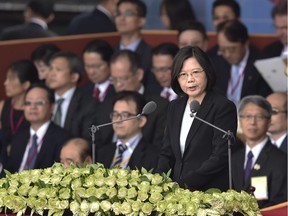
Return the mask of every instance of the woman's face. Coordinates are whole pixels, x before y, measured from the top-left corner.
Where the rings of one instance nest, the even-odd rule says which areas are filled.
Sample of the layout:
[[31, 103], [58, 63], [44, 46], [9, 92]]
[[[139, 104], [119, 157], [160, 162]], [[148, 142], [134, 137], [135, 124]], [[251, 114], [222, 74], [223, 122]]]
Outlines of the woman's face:
[[207, 81], [207, 77], [205, 72], [198, 62], [194, 57], [189, 57], [191, 58], [186, 59], [183, 63], [181, 70], [178, 75], [178, 81], [181, 88], [183, 92], [189, 96], [188, 102], [190, 103], [193, 100], [197, 100], [201, 103], [206, 93]]
[[25, 93], [25, 92], [27, 88], [27, 82], [21, 83], [20, 82], [19, 78], [17, 75], [17, 74], [10, 70], [9, 69], [6, 76], [6, 80], [4, 81], [4, 85], [7, 98], [8, 97], [12, 97]]

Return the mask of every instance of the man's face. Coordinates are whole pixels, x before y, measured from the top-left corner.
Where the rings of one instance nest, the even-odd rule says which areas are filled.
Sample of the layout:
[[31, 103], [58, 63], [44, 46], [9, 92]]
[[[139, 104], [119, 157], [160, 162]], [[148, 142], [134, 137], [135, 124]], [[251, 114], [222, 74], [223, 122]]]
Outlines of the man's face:
[[125, 58], [120, 58], [115, 61], [116, 62], [111, 63], [110, 67], [111, 75], [111, 80], [116, 92], [125, 91], [123, 90], [130, 91], [137, 91], [140, 89], [142, 77], [143, 75], [143, 71], [139, 69], [135, 72], [132, 72], [130, 66], [131, 68], [130, 62]]
[[271, 124], [268, 130], [272, 135], [280, 136], [286, 133], [287, 133], [287, 111], [287, 107], [285, 107], [285, 101], [287, 101], [287, 96], [282, 94], [273, 93], [267, 97], [267, 101], [271, 104], [273, 112], [272, 111]]
[[76, 85], [79, 76], [76, 73], [72, 73], [70, 70], [69, 63], [67, 59], [63, 57], [58, 57], [54, 59], [53, 59], [50, 64], [50, 71], [47, 76], [46, 83], [49, 87], [57, 92], [63, 93], [64, 92], [71, 88], [71, 87]]
[[48, 97], [47, 93], [44, 89], [38, 88], [37, 87], [32, 89], [27, 93], [25, 99], [24, 114], [27, 121], [31, 123], [31, 125], [41, 125], [50, 120], [53, 108], [53, 105], [48, 101]]
[[266, 133], [270, 124], [270, 120], [266, 117], [268, 115], [267, 114], [264, 109], [252, 103], [248, 103], [244, 108], [240, 116], [240, 124], [244, 134], [247, 142], [250, 147], [252, 147], [260, 142], [266, 137]]
[[108, 63], [103, 60], [100, 54], [99, 54], [95, 52], [85, 52], [83, 56], [84, 63], [86, 72], [89, 79], [92, 83], [96, 83], [99, 84], [104, 82], [108, 79], [110, 75], [110, 71]]
[[223, 22], [230, 20], [232, 20], [237, 19], [237, 18], [233, 11], [230, 7], [223, 5], [216, 7], [213, 12], [213, 21], [214, 29], [216, 30], [218, 25]]
[[219, 50], [224, 59], [230, 64], [238, 64], [241, 62], [245, 55], [248, 48], [248, 42], [247, 42], [243, 44], [240, 42], [232, 42], [227, 39], [223, 32], [219, 32], [217, 38], [218, 40]]
[[71, 163], [75, 165], [81, 165], [85, 162], [81, 160], [80, 151], [79, 147], [73, 144], [67, 144], [61, 149], [60, 156], [60, 160], [62, 164], [66, 167], [70, 167], [70, 165]]
[[186, 46], [197, 46], [203, 50], [204, 51], [208, 50], [207, 49], [207, 41], [205, 41], [202, 35], [199, 31], [193, 30], [185, 30], [187, 31], [183, 31], [179, 36], [178, 40], [179, 48], [182, 48]]
[[153, 67], [153, 72], [155, 76], [156, 79], [162, 87], [170, 87], [171, 85], [171, 70], [173, 62], [173, 57], [170, 55], [164, 55], [160, 54], [158, 55], [153, 55], [152, 61]]
[[[113, 124], [113, 127], [114, 131], [118, 138], [125, 142], [140, 132], [145, 123], [143, 119], [146, 117], [141, 118], [139, 119], [135, 119], [115, 124]], [[122, 101], [120, 100], [115, 103], [113, 110], [112, 121], [115, 121], [137, 115], [136, 103], [132, 100], [128, 101]], [[120, 117], [122, 113], [123, 117]]]
[[125, 2], [121, 4], [120, 4], [116, 12], [115, 22], [116, 26], [117, 29], [120, 34], [128, 34], [136, 32], [138, 32], [145, 23], [145, 18], [141, 17], [138, 16], [137, 8], [136, 5], [135, 5], [131, 3]]
[[284, 45], [287, 45], [287, 30], [288, 26], [287, 21], [288, 18], [287, 15], [276, 15], [274, 19], [274, 24], [276, 31], [277, 34], [279, 38]]

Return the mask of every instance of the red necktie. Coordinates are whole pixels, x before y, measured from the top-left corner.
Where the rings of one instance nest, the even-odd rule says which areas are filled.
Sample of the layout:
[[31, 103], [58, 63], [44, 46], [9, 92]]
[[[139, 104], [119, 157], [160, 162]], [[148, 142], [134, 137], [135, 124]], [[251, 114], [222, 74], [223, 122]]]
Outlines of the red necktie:
[[100, 98], [99, 97], [100, 95], [100, 91], [98, 87], [97, 86], [94, 90], [94, 97], [97, 102], [101, 100], [99, 100]]

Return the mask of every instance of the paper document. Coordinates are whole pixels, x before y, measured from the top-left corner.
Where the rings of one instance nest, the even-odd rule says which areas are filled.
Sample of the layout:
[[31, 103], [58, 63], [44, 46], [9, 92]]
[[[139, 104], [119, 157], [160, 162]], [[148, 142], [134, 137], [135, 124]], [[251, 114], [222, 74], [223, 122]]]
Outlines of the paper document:
[[288, 73], [287, 68], [287, 58], [279, 57], [273, 57], [275, 58], [271, 58], [254, 61], [256, 62], [254, 64], [262, 76], [272, 89], [275, 93], [277, 91], [283, 92], [287, 92], [287, 77]]

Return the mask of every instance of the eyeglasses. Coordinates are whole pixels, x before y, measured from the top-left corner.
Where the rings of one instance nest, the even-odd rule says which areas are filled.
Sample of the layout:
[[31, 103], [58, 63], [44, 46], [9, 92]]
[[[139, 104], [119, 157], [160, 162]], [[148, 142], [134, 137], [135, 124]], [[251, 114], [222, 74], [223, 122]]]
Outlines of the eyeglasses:
[[154, 68], [154, 66], [151, 70], [152, 72], [157, 73], [165, 73], [169, 71], [171, 71], [171, 67], [166, 67]]
[[47, 101], [43, 100], [40, 100], [36, 101], [26, 101], [24, 102], [24, 106], [37, 106], [37, 107], [46, 105], [47, 103]]
[[89, 65], [85, 64], [85, 69], [87, 70], [88, 69], [92, 69], [99, 70], [103, 69], [103, 68], [105, 64], [106, 63], [103, 63], [99, 64]]
[[240, 115], [240, 119], [241, 118], [247, 121], [250, 121], [255, 119], [257, 121], [263, 121], [267, 119], [269, 119], [269, 117], [262, 115], [252, 115], [246, 114], [248, 115]]
[[232, 46], [230, 47], [219, 47], [218, 53], [221, 55], [221, 54], [225, 54], [226, 52], [232, 54], [230, 53], [235, 53], [237, 51], [238, 47], [236, 46]]
[[119, 82], [120, 83], [124, 83], [128, 81], [130, 81], [128, 80], [134, 76], [135, 75], [129, 75], [131, 76], [116, 77], [111, 77], [110, 76], [109, 81], [114, 85]]
[[115, 111], [111, 113], [110, 116], [111, 119], [116, 119], [120, 118], [122, 121], [122, 119], [126, 119], [132, 116], [136, 116], [138, 114], [133, 114], [129, 112], [123, 112], [119, 113]]
[[276, 115], [280, 113], [287, 113], [287, 110], [281, 110], [274, 108], [272, 110], [272, 115]]
[[189, 76], [195, 77], [193, 78], [197, 78], [200, 77], [201, 73], [205, 70], [201, 69], [196, 69], [198, 70], [193, 70], [193, 71], [189, 73], [185, 72], [180, 72], [178, 75], [178, 79], [182, 80], [186, 80], [190, 77]]
[[137, 13], [136, 13], [128, 10], [123, 12], [117, 11], [116, 12], [114, 16], [117, 17], [124, 15], [122, 16], [127, 17], [137, 16]]

